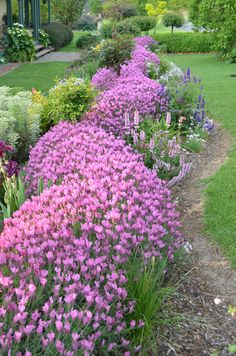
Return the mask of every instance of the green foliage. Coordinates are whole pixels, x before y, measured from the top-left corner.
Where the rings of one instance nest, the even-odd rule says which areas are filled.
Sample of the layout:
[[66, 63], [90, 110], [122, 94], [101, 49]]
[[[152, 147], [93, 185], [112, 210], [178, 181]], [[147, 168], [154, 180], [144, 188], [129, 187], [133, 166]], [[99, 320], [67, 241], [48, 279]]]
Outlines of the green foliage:
[[131, 20], [128, 18], [124, 20], [117, 23], [116, 29], [117, 33], [123, 35], [125, 34], [135, 36], [139, 34], [140, 34], [141, 30], [140, 26], [136, 23], [135, 23]]
[[90, 0], [89, 2], [89, 6], [92, 13], [94, 14], [98, 14], [102, 12], [102, 4], [101, 0]]
[[98, 37], [89, 33], [83, 32], [78, 38], [76, 42], [76, 47], [80, 49], [84, 49], [85, 48], [90, 47], [98, 42]]
[[92, 60], [87, 62], [82, 65], [76, 65], [76, 62], [72, 68], [71, 71], [75, 76], [85, 79], [83, 80], [90, 80], [97, 71], [98, 69], [98, 64], [96, 60]]
[[176, 33], [172, 34], [164, 33], [160, 33], [153, 36], [160, 44], [166, 46], [167, 53], [177, 53], [182, 52], [186, 53], [189, 52], [193, 52], [197, 53], [198, 52], [207, 53], [212, 50], [213, 42], [213, 33]]
[[137, 7], [133, 4], [127, 4], [127, 5], [123, 7], [121, 12], [122, 16], [122, 18], [128, 18], [133, 17], [138, 15], [138, 11]]
[[[126, 273], [128, 280], [127, 287], [128, 299], [136, 301], [134, 312], [127, 315], [127, 317], [129, 324], [133, 319], [136, 323], [136, 327], [130, 330], [130, 338], [135, 345], [144, 345], [150, 338], [158, 325], [162, 325], [166, 323], [166, 301], [174, 293], [174, 288], [169, 286], [164, 286], [164, 270], [167, 264], [165, 259], [161, 260], [153, 258], [152, 262], [148, 264], [144, 264], [138, 257], [134, 256], [126, 267]], [[140, 320], [145, 321], [145, 325], [142, 329], [138, 325]], [[141, 268], [140, 266], [145, 266]]]
[[14, 174], [11, 178], [6, 178], [3, 183], [4, 195], [4, 203], [0, 202], [0, 209], [3, 219], [10, 218], [13, 214], [15, 211], [19, 210], [20, 207], [27, 199], [24, 185], [20, 176], [16, 177]]
[[171, 10], [172, 11], [174, 11], [187, 10], [189, 5], [189, 0], [168, 0], [167, 3], [167, 8]]
[[132, 50], [134, 49], [134, 41], [128, 36], [117, 36], [116, 38], [107, 40], [103, 42], [99, 53], [99, 66], [102, 67], [111, 67], [113, 68], [119, 73], [121, 65], [127, 60], [129, 60], [131, 57]]
[[95, 18], [91, 16], [87, 15], [82, 17], [81, 17], [77, 23], [76, 22], [75, 28], [81, 31], [93, 31], [97, 29], [97, 22]]
[[116, 20], [122, 20], [123, 18], [123, 12], [126, 7], [130, 4], [132, 4], [132, 1], [122, 0], [107, 0], [103, 5], [103, 15], [104, 13], [105, 17], [110, 18]]
[[133, 18], [132, 17], [132, 21], [138, 25], [141, 29], [141, 31], [143, 31], [147, 33], [154, 28], [155, 28], [157, 22], [157, 18], [156, 17], [148, 16], [137, 16]]
[[11, 62], [17, 62], [22, 61], [20, 62], [33, 61], [36, 57], [36, 53], [34, 45], [34, 41], [31, 32], [24, 28], [24, 26], [19, 24], [14, 24], [12, 28], [8, 28], [7, 31], [7, 44], [6, 59]]
[[20, 92], [14, 95], [12, 93], [11, 89], [6, 87], [0, 87], [0, 123], [1, 121], [0, 130], [0, 140], [3, 140], [14, 147], [14, 157], [20, 162], [25, 161], [28, 156], [30, 146], [35, 144], [39, 136], [40, 132], [39, 125], [40, 127], [40, 121], [41, 105], [32, 102], [32, 92]]
[[66, 25], [71, 26], [75, 23], [80, 16], [85, 2], [85, 0], [53, 0], [52, 3], [52, 11], [55, 19]]
[[59, 22], [53, 22], [43, 27], [43, 29], [49, 36], [50, 41], [52, 46], [57, 50], [64, 46], [73, 40], [73, 33], [71, 29], [67, 26]]
[[230, 52], [228, 55], [228, 57], [231, 63], [236, 63], [236, 47], [234, 47]]
[[50, 45], [50, 41], [49, 36], [45, 31], [40, 29], [39, 32], [39, 43], [43, 45], [44, 47], [48, 47]]
[[145, 7], [148, 16], [156, 16], [158, 17], [164, 15], [167, 11], [166, 9], [167, 3], [166, 1], [156, 0], [152, 0], [152, 1], [147, 3]]
[[106, 39], [110, 38], [114, 37], [113, 36], [116, 32], [116, 22], [109, 22], [104, 24], [103, 23], [101, 30], [101, 34], [102, 38]]
[[64, 80], [58, 81], [54, 87], [50, 90], [45, 102], [42, 113], [41, 118], [41, 127], [44, 132], [61, 121], [68, 120], [74, 122], [79, 121], [81, 118], [89, 108], [95, 96], [95, 93], [90, 84], [85, 82], [79, 78], [71, 77]]
[[174, 27], [178, 28], [184, 25], [184, 20], [183, 16], [177, 13], [168, 13], [164, 15], [162, 20], [164, 25], [167, 27], [171, 27], [173, 34], [173, 31]]
[[228, 55], [236, 45], [236, 4], [235, 0], [191, 0], [189, 5], [190, 7], [190, 15], [191, 19], [196, 26], [201, 27], [201, 26], [214, 32], [214, 48], [222, 54], [222, 56], [227, 57]]

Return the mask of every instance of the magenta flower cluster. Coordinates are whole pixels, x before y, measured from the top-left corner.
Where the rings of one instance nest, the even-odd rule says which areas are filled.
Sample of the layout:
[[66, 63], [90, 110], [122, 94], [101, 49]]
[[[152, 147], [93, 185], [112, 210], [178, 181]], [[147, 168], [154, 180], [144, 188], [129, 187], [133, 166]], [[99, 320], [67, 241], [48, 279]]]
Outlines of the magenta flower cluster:
[[45, 190], [42, 194], [29, 200], [15, 213], [13, 218], [6, 220], [4, 230], [0, 237], [0, 286], [1, 296], [0, 319], [0, 348], [4, 354], [11, 351], [13, 355], [21, 356], [47, 353], [70, 356], [80, 353], [85, 355], [115, 353], [130, 356], [130, 341], [127, 337], [127, 329], [144, 326], [144, 320], [133, 320], [128, 324], [126, 315], [135, 309], [135, 301], [127, 299], [126, 277], [125, 266], [127, 260], [134, 254], [144, 261], [165, 256], [172, 260], [173, 253], [182, 243], [179, 227], [178, 214], [172, 201], [170, 192], [157, 177], [155, 172], [149, 170], [144, 166], [141, 156], [133, 152], [122, 139], [117, 139], [111, 134], [86, 122], [75, 125], [64, 122], [56, 126], [39, 140], [38, 144], [31, 152], [29, 164], [26, 171], [26, 178], [31, 191], [35, 191], [38, 179], [41, 176], [46, 183], [49, 179], [58, 183]]
[[154, 53], [147, 49], [145, 45], [136, 44], [131, 60], [125, 63], [121, 68], [120, 76], [115, 81], [115, 75], [113, 69], [104, 69], [95, 74], [91, 81], [98, 89], [103, 90], [92, 110], [86, 117], [104, 129], [118, 135], [123, 134], [124, 126], [124, 117], [127, 113], [131, 115], [137, 110], [142, 118], [149, 117], [153, 117], [159, 119], [163, 112], [166, 112], [168, 103], [165, 87], [154, 80], [148, 78], [147, 71], [147, 65], [151, 63], [158, 66], [160, 62], [159, 57]]
[[40, 194], [26, 201], [11, 219], [5, 219], [4, 230], [0, 236], [0, 345], [3, 355], [30, 356], [36, 354], [46, 354], [72, 356], [77, 355], [114, 354], [131, 355], [132, 349], [128, 330], [145, 327], [145, 320], [132, 320], [128, 315], [135, 311], [136, 301], [128, 298], [126, 263], [134, 256], [140, 260], [140, 267], [154, 259], [166, 257], [172, 261], [174, 253], [182, 244], [179, 216], [166, 183], [158, 178], [156, 172], [145, 167], [142, 156], [131, 149], [123, 139], [114, 137], [125, 129], [124, 120], [127, 115], [139, 112], [142, 118], [150, 116], [158, 118], [168, 105], [164, 87], [147, 77], [147, 63], [159, 64], [159, 57], [147, 50], [154, 42], [147, 35], [144, 39], [136, 38], [136, 44], [131, 60], [123, 65], [119, 75], [111, 69], [102, 69], [93, 78], [93, 84], [102, 91], [96, 104], [82, 123], [74, 124], [63, 121], [43, 136], [32, 150], [25, 174], [25, 182], [30, 197], [37, 192], [39, 180], [46, 186], [49, 181], [54, 184]]
[[149, 48], [152, 46], [157, 45], [158, 45], [158, 43], [155, 39], [150, 36], [146, 35], [148, 36], [144, 36], [136, 37], [135, 40], [136, 44], [137, 44], [144, 47]]

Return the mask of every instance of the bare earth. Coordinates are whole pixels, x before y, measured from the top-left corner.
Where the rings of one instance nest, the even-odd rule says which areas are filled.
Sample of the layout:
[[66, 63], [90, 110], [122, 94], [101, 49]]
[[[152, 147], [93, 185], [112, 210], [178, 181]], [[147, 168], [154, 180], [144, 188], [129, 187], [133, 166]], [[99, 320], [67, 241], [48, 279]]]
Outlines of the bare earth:
[[[184, 317], [182, 321], [163, 329], [161, 334], [165, 336], [158, 341], [159, 345], [158, 355], [176, 355], [193, 356], [210, 355], [214, 352], [218, 352], [217, 356], [233, 354], [228, 352], [228, 345], [236, 344], [236, 316], [230, 316], [226, 309], [229, 304], [236, 306], [236, 271], [231, 268], [230, 264], [210, 238], [204, 235], [203, 227], [203, 199], [202, 192], [205, 183], [201, 180], [211, 177], [227, 159], [233, 140], [229, 134], [218, 126], [202, 153], [194, 156], [192, 173], [180, 186], [175, 188], [174, 193], [178, 198], [182, 216], [183, 232], [186, 240], [192, 244], [193, 250], [189, 260], [183, 265], [187, 274], [183, 277], [183, 270], [180, 270], [179, 278], [184, 278], [172, 299], [174, 306], [173, 314], [178, 313]], [[217, 296], [223, 301], [218, 306], [213, 302]]]

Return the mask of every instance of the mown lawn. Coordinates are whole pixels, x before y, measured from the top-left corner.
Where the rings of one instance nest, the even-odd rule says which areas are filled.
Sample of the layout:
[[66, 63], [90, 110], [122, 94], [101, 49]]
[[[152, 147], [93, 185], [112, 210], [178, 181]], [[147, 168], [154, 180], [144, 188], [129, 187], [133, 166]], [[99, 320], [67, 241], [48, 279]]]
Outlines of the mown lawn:
[[49, 90], [54, 84], [55, 78], [60, 77], [64, 74], [65, 70], [70, 64], [69, 62], [54, 62], [52, 63], [41, 63], [23, 64], [18, 68], [0, 77], [0, 86], [8, 86], [14, 88], [28, 90], [35, 88], [43, 92]]
[[[185, 70], [189, 66], [194, 74], [201, 78], [203, 82], [208, 112], [230, 132], [235, 139], [236, 137], [236, 77], [230, 77], [231, 73], [236, 75], [236, 64], [228, 64], [218, 61], [213, 55], [172, 55], [167, 57]], [[234, 146], [232, 151], [228, 160], [210, 181], [205, 193], [205, 224], [207, 231], [220, 245], [225, 254], [231, 259], [233, 265], [236, 269], [236, 146]]]

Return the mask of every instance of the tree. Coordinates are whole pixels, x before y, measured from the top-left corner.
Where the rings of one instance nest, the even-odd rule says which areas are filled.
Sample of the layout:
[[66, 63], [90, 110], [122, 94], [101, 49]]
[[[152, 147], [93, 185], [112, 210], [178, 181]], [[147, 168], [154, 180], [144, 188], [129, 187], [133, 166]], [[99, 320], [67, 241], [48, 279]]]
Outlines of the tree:
[[132, 4], [132, 1], [122, 0], [107, 0], [103, 5], [103, 12], [106, 17], [112, 18], [118, 20], [122, 20], [123, 16], [122, 18], [123, 9], [129, 4]]
[[170, 0], [168, 1], [167, 2], [167, 6], [170, 11], [175, 11], [186, 10], [188, 9], [189, 1], [190, 0]]
[[151, 3], [147, 3], [145, 7], [145, 8], [147, 12], [148, 16], [157, 16], [163, 15], [167, 12], [166, 8], [167, 4], [166, 1], [160, 1], [156, 0], [158, 1], [154, 1]]
[[164, 26], [169, 27], [171, 27], [171, 31], [173, 34], [174, 27], [180, 28], [179, 27], [183, 26], [184, 22], [184, 18], [180, 14], [174, 13], [166, 13], [163, 17], [163, 22]]
[[61, 21], [63, 24], [71, 26], [78, 20], [81, 15], [85, 0], [53, 0], [52, 3], [52, 9], [53, 17], [57, 20]]
[[236, 46], [236, 0], [190, 0], [190, 17], [192, 21], [196, 26], [201, 27], [201, 26], [208, 30], [212, 31], [215, 37], [214, 45], [215, 49], [222, 53], [223, 56], [227, 56]]
[[90, 0], [89, 7], [90, 5], [90, 9], [93, 14], [98, 14], [102, 12], [102, 4], [101, 0]]

